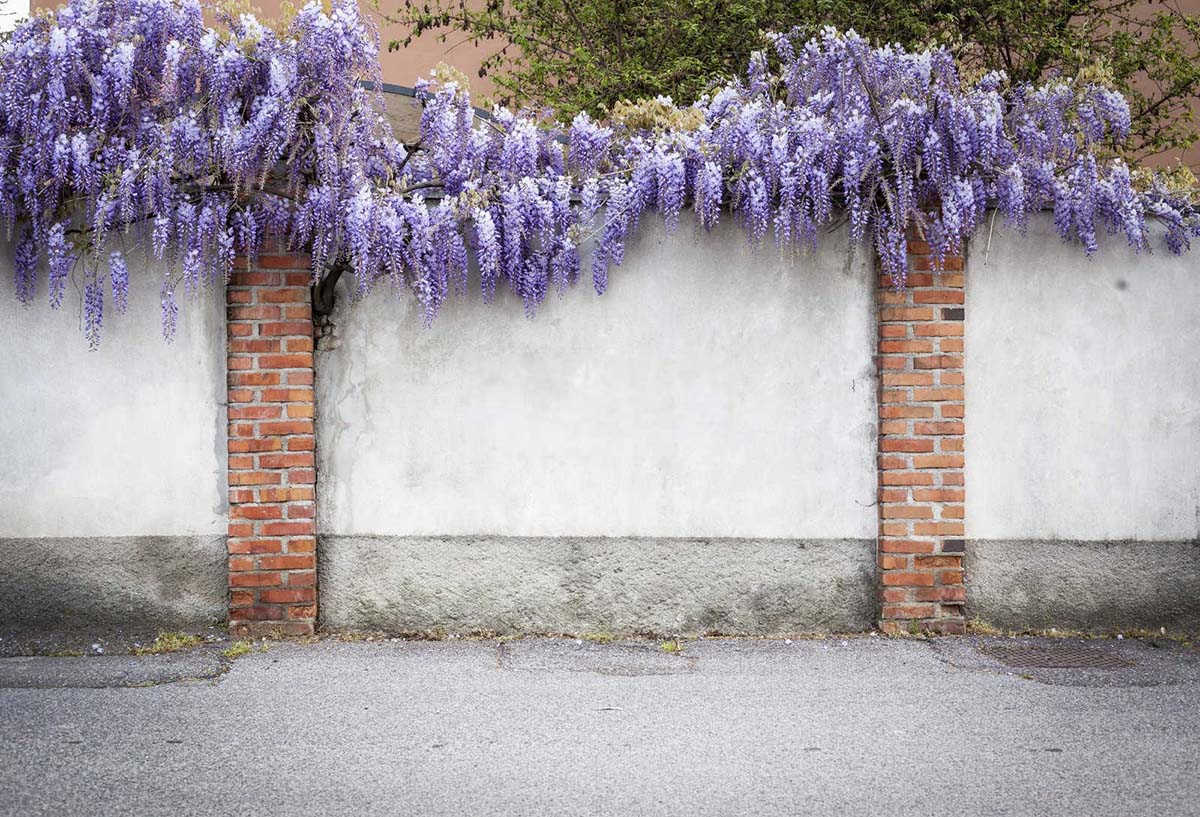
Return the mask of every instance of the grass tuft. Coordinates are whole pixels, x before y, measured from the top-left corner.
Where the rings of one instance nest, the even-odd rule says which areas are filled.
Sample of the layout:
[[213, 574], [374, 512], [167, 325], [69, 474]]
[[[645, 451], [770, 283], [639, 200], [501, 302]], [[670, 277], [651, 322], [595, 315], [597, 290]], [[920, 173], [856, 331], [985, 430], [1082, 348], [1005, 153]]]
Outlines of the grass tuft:
[[610, 644], [617, 640], [616, 636], [610, 632], [600, 631], [602, 632], [589, 632], [580, 634], [579, 638], [585, 641], [598, 644]]
[[967, 632], [972, 635], [989, 636], [999, 636], [1008, 635], [1008, 633], [981, 619], [977, 618], [972, 618], [967, 623]]
[[240, 640], [235, 642], [225, 649], [222, 654], [226, 659], [234, 660], [247, 654], [251, 653], [254, 649], [250, 641], [246, 640]]
[[143, 655], [160, 654], [178, 651], [194, 647], [201, 643], [200, 637], [190, 634], [174, 632], [161, 632], [152, 645], [135, 647], [133, 651], [135, 655]]

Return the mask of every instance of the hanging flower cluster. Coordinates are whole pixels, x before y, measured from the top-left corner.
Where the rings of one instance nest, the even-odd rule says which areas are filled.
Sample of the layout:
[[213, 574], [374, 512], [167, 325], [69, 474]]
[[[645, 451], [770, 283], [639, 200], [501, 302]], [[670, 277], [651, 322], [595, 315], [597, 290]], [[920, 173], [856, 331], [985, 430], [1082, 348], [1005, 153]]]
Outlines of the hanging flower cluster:
[[581, 114], [568, 126], [498, 108], [487, 120], [476, 116], [464, 87], [450, 77], [424, 82], [420, 144], [408, 151], [392, 137], [371, 84], [379, 73], [376, 37], [350, 0], [336, 0], [331, 13], [310, 2], [278, 33], [247, 15], [207, 28], [196, 0], [72, 0], [57, 12], [26, 22], [0, 50], [0, 217], [13, 232], [17, 297], [32, 299], [40, 269], [46, 269], [51, 304], [59, 305], [69, 277], [82, 275], [86, 332], [97, 344], [107, 290], [116, 309], [123, 309], [131, 281], [122, 249], [108, 249], [142, 221], [155, 256], [175, 259], [161, 286], [164, 330], [169, 336], [177, 316], [176, 288], [226, 278], [237, 255], [253, 256], [268, 238], [312, 253], [314, 282], [350, 269], [358, 294], [382, 277], [413, 290], [431, 321], [450, 292], [466, 292], [469, 268], [477, 267], [485, 299], [507, 285], [533, 314], [551, 290], [565, 288], [585, 272], [600, 293], [642, 216], [654, 209], [673, 228], [686, 208], [705, 229], [727, 216], [741, 221], [750, 241], [816, 242], [823, 230], [844, 218], [853, 242], [871, 242], [885, 270], [902, 286], [907, 270], [905, 230], [917, 228], [941, 257], [954, 253], [992, 208], [1019, 227], [1032, 212], [1051, 208], [1061, 236], [1095, 251], [1098, 231], [1121, 232], [1136, 250], [1148, 248], [1147, 218], [1164, 223], [1168, 249], [1181, 253], [1200, 232], [1200, 208], [1158, 184], [1136, 190], [1129, 168], [1112, 155], [1130, 128], [1128, 104], [1113, 90], [1063, 81], [1010, 87], [1001, 72], [965, 84], [947, 51], [911, 53], [897, 47], [874, 48], [852, 33], [828, 32], [805, 43], [786, 35], [772, 37], [774, 54], [756, 54], [745, 76], [686, 108], [661, 99], [623, 106], [605, 123]]
[[41, 265], [48, 271], [50, 303], [58, 306], [70, 276], [81, 276], [85, 331], [94, 346], [98, 344], [107, 290], [117, 311], [123, 310], [130, 284], [125, 253], [132, 229], [140, 226], [156, 259], [170, 255], [167, 275], [160, 282], [164, 334], [172, 335], [177, 313], [176, 290], [227, 278], [236, 254], [252, 255], [272, 234], [313, 249], [315, 265], [325, 265], [343, 246], [357, 190], [383, 188], [404, 156], [362, 80], [379, 74], [376, 38], [351, 2], [341, 2], [328, 15], [317, 2], [303, 7], [280, 35], [248, 15], [226, 20], [220, 32], [205, 25], [197, 0], [73, 0], [53, 14], [32, 17], [12, 34], [0, 51], [0, 215], [13, 241], [17, 296], [32, 298]]
[[906, 228], [915, 224], [940, 258], [957, 251], [991, 209], [1020, 227], [1032, 212], [1050, 208], [1063, 239], [1078, 240], [1089, 254], [1097, 250], [1097, 231], [1122, 232], [1137, 251], [1148, 248], [1147, 216], [1165, 223], [1167, 247], [1181, 253], [1200, 232], [1200, 214], [1195, 205], [1159, 187], [1136, 191], [1128, 167], [1119, 159], [1102, 160], [1130, 131], [1129, 109], [1122, 95], [1102, 87], [1053, 82], [1041, 87], [1009, 86], [997, 71], [965, 87], [947, 51], [909, 53], [898, 47], [874, 48], [857, 36], [827, 30], [822, 37], [801, 43], [788, 36], [773, 36], [776, 69], [764, 54], [755, 55], [746, 77], [681, 110], [665, 98], [625, 107], [607, 124], [581, 114], [562, 132], [500, 109], [492, 122], [473, 121], [467, 96], [454, 81], [426, 85], [423, 137], [434, 148], [413, 162], [424, 176], [444, 182], [445, 206], [456, 209], [481, 263], [485, 296], [502, 277], [533, 311], [553, 284], [566, 285], [580, 272], [579, 238], [595, 237], [589, 265], [595, 291], [604, 292], [609, 268], [622, 260], [624, 243], [646, 210], [656, 210], [670, 228], [688, 206], [703, 227], [712, 228], [726, 212], [739, 220], [751, 240], [816, 243], [823, 229], [844, 218], [852, 242], [871, 241], [885, 271], [901, 286], [907, 274]]

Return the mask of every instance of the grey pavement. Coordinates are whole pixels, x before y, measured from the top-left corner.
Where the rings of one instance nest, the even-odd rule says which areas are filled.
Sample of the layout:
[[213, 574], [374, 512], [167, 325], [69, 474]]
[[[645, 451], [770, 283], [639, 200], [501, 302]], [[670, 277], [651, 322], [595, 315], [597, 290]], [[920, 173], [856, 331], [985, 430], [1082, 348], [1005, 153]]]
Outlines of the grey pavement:
[[1200, 815], [1200, 650], [1173, 642], [958, 639], [915, 640], [857, 637], [808, 641], [711, 639], [686, 643], [681, 653], [669, 653], [654, 642], [593, 643], [562, 639], [482, 641], [278, 644], [227, 663], [213, 645], [166, 657], [0, 658], [0, 815], [504, 815], [1122, 815]]

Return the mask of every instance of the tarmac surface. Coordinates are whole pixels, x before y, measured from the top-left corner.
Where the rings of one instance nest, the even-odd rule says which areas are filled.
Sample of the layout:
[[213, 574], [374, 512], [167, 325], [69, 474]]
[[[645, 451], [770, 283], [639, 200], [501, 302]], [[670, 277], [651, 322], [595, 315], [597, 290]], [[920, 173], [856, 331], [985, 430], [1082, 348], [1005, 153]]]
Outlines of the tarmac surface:
[[858, 636], [817, 640], [704, 639], [675, 645], [644, 641], [603, 644], [566, 639], [278, 643], [230, 661], [217, 643], [163, 656], [0, 657], [0, 815], [454, 815], [1122, 815], [1200, 815], [1200, 649], [1173, 641], [963, 638], [924, 640]]

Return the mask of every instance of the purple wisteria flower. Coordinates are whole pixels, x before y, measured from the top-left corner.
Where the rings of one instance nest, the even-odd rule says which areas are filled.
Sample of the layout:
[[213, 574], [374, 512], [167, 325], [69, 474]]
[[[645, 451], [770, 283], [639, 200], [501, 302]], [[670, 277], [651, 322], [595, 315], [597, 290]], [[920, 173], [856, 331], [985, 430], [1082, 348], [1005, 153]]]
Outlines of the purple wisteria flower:
[[[707, 229], [730, 210], [752, 241], [811, 242], [844, 218], [852, 241], [868, 243], [898, 285], [907, 275], [906, 231], [921, 229], [937, 260], [957, 251], [993, 208], [1018, 227], [1034, 212], [1051, 207], [1060, 234], [1094, 253], [1100, 232], [1122, 232], [1135, 250], [1148, 247], [1147, 218], [1165, 224], [1167, 248], [1182, 253], [1200, 233], [1198, 204], [1156, 182], [1138, 191], [1128, 166], [1112, 156], [1130, 129], [1128, 104], [1108, 88], [1055, 79], [1041, 86], [1011, 85], [1001, 71], [964, 84], [948, 51], [873, 47], [852, 32], [826, 31], [812, 39], [772, 34], [775, 59], [756, 53], [743, 76], [684, 109], [663, 98], [647, 102], [647, 116], [616, 116], [608, 123], [581, 114], [565, 127], [542, 115], [497, 109], [485, 120], [477, 116], [464, 86], [445, 77], [417, 84], [424, 105], [418, 146], [402, 146], [392, 135], [379, 97], [377, 35], [351, 0], [306, 3], [280, 32], [243, 13], [207, 26], [198, 0], [71, 0], [55, 12], [25, 21], [0, 47], [0, 220], [13, 235], [15, 295], [30, 301], [44, 268], [51, 305], [61, 304], [71, 274], [83, 276], [85, 332], [92, 346], [99, 343], [106, 293], [120, 313], [133, 285], [159, 286], [164, 335], [171, 337], [179, 320], [176, 292], [227, 280], [237, 257], [253, 258], [267, 241], [312, 255], [314, 283], [347, 269], [351, 293], [361, 296], [382, 278], [412, 291], [431, 322], [449, 296], [465, 293], [472, 269], [486, 300], [506, 286], [533, 316], [551, 290], [570, 286], [587, 266], [596, 293], [604, 292], [631, 234], [652, 210], [675, 229], [685, 208]], [[142, 238], [167, 275], [144, 283], [110, 244]]]

